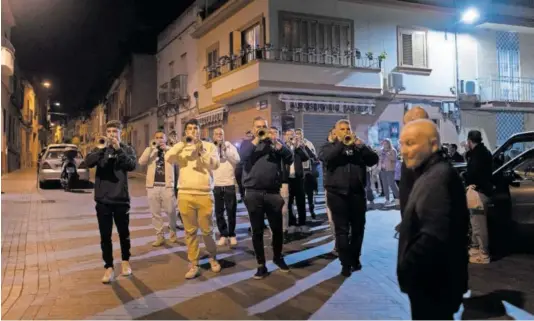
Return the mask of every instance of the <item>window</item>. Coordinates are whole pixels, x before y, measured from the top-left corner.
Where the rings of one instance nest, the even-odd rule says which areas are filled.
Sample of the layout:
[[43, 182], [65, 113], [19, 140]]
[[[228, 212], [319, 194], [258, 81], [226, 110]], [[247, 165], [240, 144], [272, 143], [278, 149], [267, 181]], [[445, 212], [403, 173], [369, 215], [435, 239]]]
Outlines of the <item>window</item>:
[[429, 67], [428, 63], [427, 36], [427, 31], [404, 29], [400, 28], [398, 34], [398, 52], [399, 66], [404, 67], [425, 68]]
[[219, 59], [218, 44], [215, 48], [213, 47], [207, 51], [207, 73], [208, 81], [218, 76], [219, 75], [219, 71], [218, 62]]
[[241, 34], [241, 41], [243, 48], [244, 54], [242, 64], [245, 64], [250, 61], [260, 58], [261, 60], [261, 50], [256, 50], [260, 45], [260, 24], [256, 24], [251, 27], [244, 30]]
[[353, 26], [352, 21], [341, 19], [322, 17], [308, 16], [282, 12], [280, 15], [280, 42], [282, 47], [290, 51], [303, 52], [298, 54], [291, 53], [291, 60], [314, 63], [327, 63], [347, 65], [352, 61], [347, 58], [347, 52], [353, 49]]

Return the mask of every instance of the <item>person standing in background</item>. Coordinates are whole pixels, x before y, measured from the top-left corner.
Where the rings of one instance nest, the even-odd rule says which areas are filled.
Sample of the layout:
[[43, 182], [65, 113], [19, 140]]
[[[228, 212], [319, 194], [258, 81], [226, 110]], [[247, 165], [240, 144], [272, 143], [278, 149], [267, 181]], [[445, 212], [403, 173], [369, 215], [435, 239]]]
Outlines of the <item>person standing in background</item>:
[[[219, 127], [214, 129], [213, 140], [217, 148], [220, 160], [220, 166], [213, 171], [214, 189], [215, 211], [218, 228], [220, 235], [218, 246], [225, 246], [229, 240], [231, 246], [237, 246], [237, 241], [235, 232], [236, 224], [236, 213], [237, 209], [235, 169], [240, 160], [238, 152], [235, 146], [225, 140], [223, 128]], [[228, 219], [228, 223], [224, 216], [225, 208]]]
[[[395, 169], [397, 158], [397, 151], [393, 147], [389, 139], [385, 139], [382, 143], [382, 149], [380, 155], [380, 160], [379, 164], [380, 168], [380, 175], [383, 189], [386, 201], [385, 206], [394, 206], [398, 200], [399, 196], [399, 192], [394, 179], [395, 173]], [[390, 191], [392, 192], [394, 199], [393, 201], [390, 201]]]
[[314, 194], [318, 189], [318, 185], [316, 173], [314, 169], [318, 164], [317, 152], [312, 142], [305, 138], [303, 130], [298, 128], [294, 131], [297, 138], [304, 143], [305, 149], [308, 155], [309, 159], [303, 163], [304, 177], [304, 188], [308, 203], [308, 208], [310, 212], [311, 217], [314, 221], [316, 219], [316, 215], [314, 211], [315, 207], [314, 200]]

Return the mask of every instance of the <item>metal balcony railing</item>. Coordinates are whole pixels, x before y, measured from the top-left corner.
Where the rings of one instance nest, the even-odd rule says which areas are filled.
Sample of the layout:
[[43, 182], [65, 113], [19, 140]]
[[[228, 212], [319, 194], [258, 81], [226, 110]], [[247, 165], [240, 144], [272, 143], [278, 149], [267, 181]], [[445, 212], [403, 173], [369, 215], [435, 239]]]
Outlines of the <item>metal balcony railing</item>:
[[369, 52], [365, 53], [357, 49], [341, 50], [338, 48], [329, 48], [325, 49], [319, 48], [293, 48], [295, 49], [281, 48], [280, 49], [269, 46], [264, 47], [250, 48], [243, 49], [239, 54], [220, 57], [217, 63], [204, 68], [208, 74], [208, 80], [216, 78], [235, 69], [257, 60], [279, 61], [299, 63], [313, 65], [322, 65], [342, 67], [354, 67], [374, 69], [381, 68], [381, 63], [385, 58], [384, 54], [377, 55]]
[[163, 105], [167, 103], [171, 103], [177, 100], [186, 100], [189, 98], [187, 86], [188, 76], [184, 74], [175, 76], [170, 82], [165, 83], [160, 86], [158, 94], [158, 105]]
[[506, 77], [493, 77], [480, 82], [481, 92], [481, 99], [488, 101], [524, 102], [534, 102], [534, 78]]

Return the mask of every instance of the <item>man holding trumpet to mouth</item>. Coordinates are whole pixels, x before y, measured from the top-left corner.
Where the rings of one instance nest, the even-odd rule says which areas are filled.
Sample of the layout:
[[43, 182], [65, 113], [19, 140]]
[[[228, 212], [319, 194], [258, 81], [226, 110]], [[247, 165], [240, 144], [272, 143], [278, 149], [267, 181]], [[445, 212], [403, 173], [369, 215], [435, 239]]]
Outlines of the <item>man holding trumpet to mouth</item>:
[[352, 271], [361, 270], [360, 256], [364, 232], [366, 209], [366, 167], [370, 167], [378, 163], [378, 155], [351, 132], [350, 120], [342, 119], [336, 123], [333, 140], [326, 143], [320, 151], [320, 159], [325, 164], [324, 183], [328, 195], [327, 200], [327, 206], [331, 211], [335, 229], [337, 249], [342, 266], [341, 274], [346, 277], [350, 276]]
[[89, 168], [96, 167], [94, 196], [101, 242], [101, 249], [106, 271], [102, 279], [102, 283], [111, 283], [115, 277], [113, 260], [112, 235], [113, 223], [114, 221], [119, 235], [122, 257], [122, 276], [129, 276], [132, 272], [129, 262], [130, 254], [130, 240], [129, 221], [130, 199], [128, 189], [128, 181], [127, 172], [133, 171], [136, 166], [136, 155], [134, 150], [128, 145], [121, 143], [120, 139], [122, 124], [118, 121], [109, 121], [106, 125], [106, 136], [98, 139], [96, 148], [86, 156], [85, 162]]
[[167, 138], [164, 132], [158, 130], [155, 134], [150, 146], [145, 149], [139, 160], [139, 165], [148, 165], [147, 169], [146, 182], [147, 196], [152, 216], [152, 223], [156, 232], [156, 239], [152, 246], [157, 247], [165, 244], [164, 227], [163, 220], [161, 213], [162, 207], [169, 217], [169, 223], [170, 235], [169, 239], [170, 243], [177, 243], [176, 226], [177, 226], [176, 199], [174, 190], [175, 184], [175, 177], [176, 167], [173, 165], [164, 161], [164, 155], [171, 148], [167, 144]]
[[217, 247], [214, 239], [212, 214], [213, 208], [213, 173], [220, 165], [220, 160], [217, 148], [213, 143], [202, 141], [199, 137], [200, 128], [198, 120], [192, 119], [185, 124], [184, 139], [172, 147], [165, 155], [165, 161], [179, 166], [178, 198], [178, 205], [184, 225], [190, 267], [185, 276], [186, 279], [192, 279], [200, 276], [199, 259], [199, 243], [197, 238], [198, 228], [202, 234], [204, 243], [210, 257], [209, 261], [212, 271], [216, 273], [221, 272], [221, 267], [216, 259]]

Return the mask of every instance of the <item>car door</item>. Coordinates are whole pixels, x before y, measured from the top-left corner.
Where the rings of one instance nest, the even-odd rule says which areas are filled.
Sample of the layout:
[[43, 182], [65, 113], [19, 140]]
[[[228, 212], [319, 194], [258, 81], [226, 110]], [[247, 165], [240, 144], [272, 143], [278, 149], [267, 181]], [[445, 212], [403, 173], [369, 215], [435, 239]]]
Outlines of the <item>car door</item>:
[[522, 224], [534, 224], [534, 152], [523, 156], [523, 160], [513, 169], [515, 178], [510, 187], [510, 193], [512, 209], [512, 219], [515, 223]]

